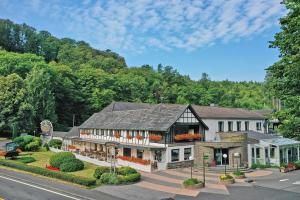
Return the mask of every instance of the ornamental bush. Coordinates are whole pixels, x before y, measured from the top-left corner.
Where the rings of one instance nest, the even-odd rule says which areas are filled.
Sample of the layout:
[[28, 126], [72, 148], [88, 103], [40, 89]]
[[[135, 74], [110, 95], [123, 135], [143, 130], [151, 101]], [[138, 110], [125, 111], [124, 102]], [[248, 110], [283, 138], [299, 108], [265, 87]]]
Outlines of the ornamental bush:
[[64, 172], [71, 172], [78, 171], [84, 169], [84, 164], [81, 160], [77, 159], [68, 159], [67, 161], [63, 162], [60, 166], [60, 170]]
[[75, 155], [73, 153], [69, 152], [60, 152], [55, 154], [50, 157], [50, 164], [51, 166], [56, 168], [60, 168], [60, 165], [66, 161], [66, 160], [71, 159], [76, 159]]
[[100, 178], [100, 182], [104, 184], [111, 184], [115, 185], [119, 183], [118, 176], [117, 178], [117, 174], [113, 173], [103, 173]]
[[101, 175], [105, 173], [109, 173], [110, 171], [110, 167], [105, 166], [102, 166], [98, 167], [95, 169], [94, 176], [96, 179], [100, 179]]
[[62, 141], [58, 139], [53, 139], [49, 141], [49, 146], [52, 147], [60, 149], [62, 145]]
[[18, 144], [20, 149], [23, 150], [25, 150], [25, 146], [31, 142], [32, 142], [34, 137], [30, 135], [25, 135], [27, 136], [20, 136], [13, 139], [13, 143], [14, 142]]
[[141, 177], [141, 174], [139, 173], [132, 173], [134, 174], [122, 175], [117, 175], [117, 176], [119, 183], [131, 183], [139, 181]]
[[27, 144], [26, 144], [24, 149], [26, 150], [24, 151], [38, 151], [40, 147], [40, 145], [38, 141], [33, 141], [31, 142]]
[[133, 174], [137, 173], [137, 171], [131, 167], [127, 166], [124, 166], [117, 168], [117, 174], [122, 175], [126, 175]]
[[236, 176], [244, 176], [246, 174], [244, 172], [240, 171], [236, 171], [232, 173]]
[[220, 178], [220, 180], [229, 180], [234, 178], [230, 175], [228, 174], [224, 174], [226, 175], [222, 175], [218, 178]]
[[300, 160], [299, 160], [294, 163], [296, 168], [296, 169], [300, 169]]
[[23, 163], [15, 162], [13, 161], [0, 159], [0, 165], [17, 169], [33, 173], [49, 177], [54, 178], [55, 178], [70, 182], [86, 186], [92, 186], [96, 184], [96, 179], [83, 177], [77, 176], [70, 174], [58, 171], [52, 171], [45, 168], [38, 167], [24, 164]]

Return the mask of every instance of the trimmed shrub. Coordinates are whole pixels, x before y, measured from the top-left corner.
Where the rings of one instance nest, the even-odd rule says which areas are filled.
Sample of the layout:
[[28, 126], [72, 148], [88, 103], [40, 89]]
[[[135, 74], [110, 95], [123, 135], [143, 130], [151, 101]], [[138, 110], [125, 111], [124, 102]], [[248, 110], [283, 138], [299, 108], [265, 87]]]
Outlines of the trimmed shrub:
[[222, 180], [229, 180], [234, 178], [230, 175], [228, 174], [224, 175], [222, 175], [219, 177], [221, 181]]
[[70, 159], [69, 157], [69, 159], [62, 163], [59, 168], [60, 168], [61, 171], [66, 172], [71, 172], [78, 171], [84, 169], [84, 164], [81, 160], [77, 159]]
[[49, 146], [52, 147], [60, 149], [62, 145], [62, 141], [58, 139], [53, 139], [49, 141]]
[[23, 156], [25, 157], [20, 157], [16, 160], [19, 161], [23, 163], [31, 163], [36, 161], [37, 160], [33, 157]]
[[42, 143], [41, 139], [39, 137], [35, 137], [30, 135], [25, 135], [27, 136], [21, 136], [17, 137], [12, 141], [18, 144], [20, 149], [24, 151], [24, 150], [29, 151], [37, 151], [41, 145]]
[[51, 166], [56, 168], [60, 168], [60, 165], [66, 161], [67, 160], [71, 158], [76, 159], [75, 155], [73, 153], [69, 152], [60, 152], [55, 154], [50, 157], [50, 164]]
[[119, 183], [119, 181], [117, 175], [118, 174], [112, 173], [103, 173], [100, 178], [100, 182], [104, 184], [112, 184], [114, 185]]
[[33, 141], [25, 145], [25, 151], [38, 151], [41, 145], [36, 141]]
[[296, 168], [296, 169], [300, 169], [300, 160], [299, 160], [294, 163]]
[[102, 166], [98, 167], [95, 169], [94, 176], [96, 179], [100, 179], [101, 175], [105, 173], [109, 173], [110, 171], [110, 167], [105, 166]]
[[241, 171], [236, 171], [232, 173], [236, 176], [241, 176], [245, 175], [245, 173]]
[[125, 175], [134, 174], [138, 172], [134, 169], [128, 166], [124, 166], [117, 168], [117, 174], [121, 175]]
[[122, 175], [117, 175], [117, 176], [119, 183], [131, 183], [139, 181], [141, 177], [141, 174], [139, 173], [132, 173], [134, 174], [124, 175], [126, 176]]
[[8, 160], [6, 160], [0, 159], [0, 165], [17, 169], [33, 173], [49, 177], [54, 178], [55, 178], [70, 182], [86, 186], [92, 186], [96, 184], [96, 179], [83, 177], [77, 176], [70, 174], [62, 172], [56, 171], [51, 171], [45, 168], [35, 167], [37, 166], [32, 166], [21, 163]]

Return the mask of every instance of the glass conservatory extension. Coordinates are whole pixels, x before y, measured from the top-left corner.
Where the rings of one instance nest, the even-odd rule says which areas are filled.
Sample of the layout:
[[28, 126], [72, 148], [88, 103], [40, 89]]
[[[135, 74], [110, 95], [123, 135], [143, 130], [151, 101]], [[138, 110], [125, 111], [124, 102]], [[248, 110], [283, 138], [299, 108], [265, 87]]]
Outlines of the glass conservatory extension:
[[276, 137], [278, 138], [269, 139], [265, 139], [259, 140], [259, 142], [255, 144], [248, 144], [248, 158], [249, 166], [250, 166], [255, 163], [266, 164], [276, 165], [280, 165], [282, 163], [286, 163], [294, 162], [300, 160], [300, 142], [295, 140], [290, 139], [281, 137]]

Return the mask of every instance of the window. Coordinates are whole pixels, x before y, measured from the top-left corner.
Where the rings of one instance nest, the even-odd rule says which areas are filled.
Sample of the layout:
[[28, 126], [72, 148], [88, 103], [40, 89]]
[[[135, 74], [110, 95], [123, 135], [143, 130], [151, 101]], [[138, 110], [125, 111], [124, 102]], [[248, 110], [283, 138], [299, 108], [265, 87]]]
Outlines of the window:
[[109, 136], [113, 137], [113, 131], [111, 130], [109, 130]]
[[172, 162], [179, 161], [179, 149], [172, 149], [171, 152], [171, 160]]
[[219, 121], [218, 124], [218, 132], [224, 132], [224, 122], [223, 121]]
[[249, 121], [245, 121], [245, 131], [248, 131], [249, 129]]
[[228, 132], [234, 131], [233, 130], [233, 122], [232, 121], [228, 121]]
[[260, 158], [260, 148], [256, 148], [256, 158]]
[[143, 150], [137, 149], [137, 158], [143, 159]]
[[123, 156], [131, 157], [131, 148], [123, 148]]
[[241, 131], [241, 121], [237, 121], [237, 131]]
[[255, 158], [255, 150], [252, 146], [252, 150], [251, 148], [252, 152], [251, 150], [252, 154], [251, 152], [252, 155], [252, 158]]
[[256, 125], [256, 130], [261, 130], [261, 122], [257, 122]]
[[189, 160], [189, 158], [191, 155], [191, 148], [185, 148], [184, 151], [184, 160]]
[[270, 151], [270, 158], [275, 158], [275, 148], [271, 148]]
[[101, 136], [104, 136], [104, 130], [100, 130], [102, 131], [100, 132]]

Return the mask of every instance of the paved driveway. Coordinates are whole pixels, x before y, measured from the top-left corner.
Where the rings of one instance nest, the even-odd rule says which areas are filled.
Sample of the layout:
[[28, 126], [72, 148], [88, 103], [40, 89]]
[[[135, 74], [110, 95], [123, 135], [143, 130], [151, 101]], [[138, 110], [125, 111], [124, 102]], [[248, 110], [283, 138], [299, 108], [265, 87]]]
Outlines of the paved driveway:
[[9, 142], [11, 142], [11, 140], [0, 140], [0, 150], [4, 150], [5, 148], [5, 144]]
[[300, 170], [293, 171], [288, 173], [280, 173], [279, 170], [275, 169], [272, 169], [273, 173], [272, 175], [264, 177], [260, 177], [254, 178], [255, 182], [255, 185], [259, 186], [264, 187], [275, 189], [300, 193]]

